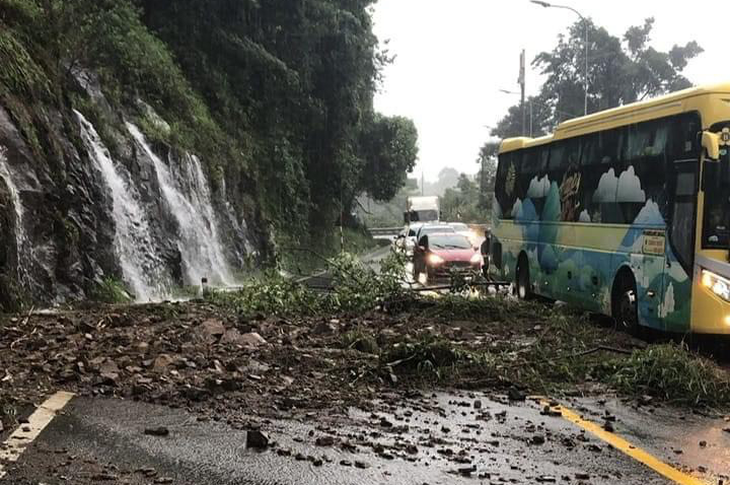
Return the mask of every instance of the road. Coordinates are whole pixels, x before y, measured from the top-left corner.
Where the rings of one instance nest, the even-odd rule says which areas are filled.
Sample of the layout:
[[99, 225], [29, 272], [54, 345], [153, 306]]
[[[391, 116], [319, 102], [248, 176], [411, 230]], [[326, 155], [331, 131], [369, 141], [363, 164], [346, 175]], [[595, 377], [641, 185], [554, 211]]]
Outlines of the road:
[[[316, 421], [301, 419], [265, 422], [266, 431], [276, 446], [262, 452], [246, 448], [246, 431], [235, 430], [223, 422], [205, 422], [186, 411], [136, 402], [101, 398], [74, 398], [31, 445], [0, 483], [9, 484], [79, 484], [105, 482], [137, 484], [162, 483], [191, 484], [375, 484], [520, 483], [662, 484], [674, 482], [561, 417], [541, 415], [542, 405], [533, 401], [510, 403], [504, 398], [479, 394], [439, 394], [406, 397], [386, 396], [371, 410], [350, 409]], [[607, 410], [615, 417], [616, 433], [670, 465], [689, 470], [703, 466], [709, 471], [699, 475], [716, 478], [727, 472], [729, 436], [720, 429], [724, 422], [696, 416], [677, 416], [665, 410], [632, 410], [615, 402], [575, 401], [567, 405], [583, 408], [586, 416], [600, 422]], [[145, 428], [168, 428], [169, 436], [145, 436]]]

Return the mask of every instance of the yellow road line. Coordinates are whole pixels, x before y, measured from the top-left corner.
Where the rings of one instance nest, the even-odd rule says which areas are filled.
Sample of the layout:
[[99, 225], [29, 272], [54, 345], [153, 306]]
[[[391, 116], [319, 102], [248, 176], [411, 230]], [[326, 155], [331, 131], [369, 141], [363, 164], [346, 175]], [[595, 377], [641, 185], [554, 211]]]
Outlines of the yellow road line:
[[685, 473], [663, 462], [649, 453], [639, 448], [613, 433], [605, 430], [600, 426], [592, 422], [585, 420], [573, 411], [562, 406], [552, 406], [546, 401], [542, 401], [542, 406], [550, 406], [551, 410], [559, 411], [564, 419], [582, 428], [601, 440], [611, 445], [618, 450], [655, 471], [670, 480], [681, 485], [706, 485], [708, 483]]
[[0, 480], [6, 475], [5, 466], [9, 463], [16, 462], [24, 451], [52, 420], [55, 416], [75, 395], [67, 392], [57, 392], [40, 405], [36, 410], [28, 419], [28, 423], [17, 428], [0, 447]]

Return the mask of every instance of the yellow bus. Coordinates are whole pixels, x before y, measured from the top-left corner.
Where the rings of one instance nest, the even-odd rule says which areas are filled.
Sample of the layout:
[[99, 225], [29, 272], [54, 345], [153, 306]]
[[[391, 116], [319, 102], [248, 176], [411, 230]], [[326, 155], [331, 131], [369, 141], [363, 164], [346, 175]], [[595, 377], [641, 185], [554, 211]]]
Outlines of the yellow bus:
[[504, 139], [499, 150], [488, 273], [494, 278], [512, 282], [520, 299], [538, 295], [567, 302], [594, 312], [610, 315], [633, 332], [646, 327], [664, 331], [729, 334], [730, 328], [730, 83], [684, 90], [658, 98], [592, 114], [561, 123], [550, 137]]

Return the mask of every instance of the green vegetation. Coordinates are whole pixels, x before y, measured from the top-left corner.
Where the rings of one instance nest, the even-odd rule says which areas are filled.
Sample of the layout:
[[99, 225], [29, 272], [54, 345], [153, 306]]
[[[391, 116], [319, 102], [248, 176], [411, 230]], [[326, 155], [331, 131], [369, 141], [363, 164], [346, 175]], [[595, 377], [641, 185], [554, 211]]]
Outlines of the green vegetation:
[[456, 371], [458, 367], [467, 364], [472, 360], [473, 354], [457, 347], [450, 341], [430, 334], [426, 334], [415, 342], [399, 342], [394, 344], [381, 355], [381, 360], [390, 368], [396, 368], [400, 372], [413, 372], [425, 379], [441, 380], [450, 372]]
[[311, 274], [326, 267], [328, 259], [335, 258], [344, 252], [356, 255], [361, 255], [380, 247], [383, 241], [377, 241], [362, 227], [343, 227], [341, 236], [339, 227], [320, 237], [320, 242], [314, 250], [306, 246], [300, 245], [300, 241], [290, 237], [282, 240], [278, 256], [279, 266], [286, 271], [293, 273], [299, 276]]
[[[617, 329], [610, 323], [569, 308], [476, 293], [420, 296], [402, 286], [403, 261], [396, 253], [382, 263], [382, 275], [376, 274], [348, 254], [330, 261], [330, 269], [335, 281], [332, 292], [321, 293], [277, 276], [270, 276], [245, 287], [240, 293], [212, 295], [209, 300], [242, 316], [275, 315], [301, 319], [311, 317], [317, 325], [324, 318], [361, 322], [332, 337], [322, 337], [341, 348], [377, 356], [367, 367], [358, 370], [357, 374], [409, 386], [440, 384], [464, 388], [518, 389], [525, 393], [558, 396], [562, 394], [591, 393], [598, 389], [612, 389], [625, 396], [638, 397], [649, 395], [663, 401], [693, 406], [730, 408], [730, 376], [711, 361], [678, 344], [646, 344]], [[364, 324], [358, 318], [368, 314], [370, 324]]]
[[[404, 174], [415, 164], [415, 129], [411, 121], [398, 117], [388, 118], [373, 112], [372, 100], [381, 67], [390, 61], [388, 54], [379, 49], [368, 10], [372, 0], [345, 2], [330, 0], [311, 0], [293, 5], [282, 0], [267, 2], [217, 0], [203, 4], [192, 0], [169, 2], [140, 0], [143, 21], [168, 46], [195, 91], [202, 94], [214, 120], [226, 134], [238, 142], [237, 151], [248, 159], [265, 213], [277, 232], [301, 243], [319, 246], [341, 214], [349, 215], [357, 194], [367, 191], [379, 198], [388, 198], [404, 181]], [[226, 179], [230, 188], [248, 172], [225, 166]]]
[[675, 344], [669, 343], [635, 351], [628, 359], [616, 360], [605, 365], [607, 382], [627, 394], [639, 395], [644, 394], [668, 400], [678, 404], [694, 406], [727, 406], [730, 402], [730, 376], [713, 362], [692, 352], [683, 344]]
[[103, 303], [128, 303], [132, 301], [132, 298], [127, 291], [123, 283], [113, 278], [106, 278], [94, 288], [90, 296], [91, 300]]
[[343, 347], [357, 350], [361, 352], [372, 354], [379, 354], [379, 347], [376, 338], [371, 334], [362, 329], [359, 328], [355, 330], [349, 331], [343, 335], [342, 340]]
[[[654, 18], [647, 18], [643, 25], [629, 27], [622, 37], [613, 36], [605, 29], [588, 20], [589, 56], [591, 60], [588, 73], [588, 113], [600, 111], [674, 91], [690, 87], [691, 83], [682, 73], [690, 61], [704, 50], [693, 40], [683, 46], [675, 45], [667, 52], [658, 51], [649, 45], [654, 22]], [[554, 50], [539, 53], [531, 64], [539, 69], [546, 80], [537, 96], [529, 97], [524, 106], [531, 106], [533, 135], [538, 136], [551, 132], [559, 122], [582, 115], [584, 110], [585, 48], [584, 38], [585, 34], [583, 21], [579, 21], [572, 25], [568, 34], [560, 36]], [[521, 106], [516, 105], [509, 108], [508, 112], [492, 131], [492, 135], [502, 138], [527, 135], [523, 129]]]
[[[496, 171], [496, 144], [491, 143], [484, 146], [477, 161], [480, 167], [475, 177], [470, 177], [451, 168], [445, 168], [440, 171], [438, 179], [433, 183], [424, 181], [423, 195], [440, 195], [441, 220], [445, 221], [481, 224], [486, 223], [491, 219], [491, 209]], [[377, 202], [367, 197], [360, 197], [358, 215], [368, 227], [394, 227], [403, 225], [403, 213], [407, 204], [407, 198], [411, 196], [420, 196], [422, 192], [416, 179], [408, 179], [406, 186], [399, 190], [392, 199], [386, 202]]]
[[[356, 196], [366, 191], [380, 201], [393, 197], [416, 161], [416, 130], [410, 119], [382, 116], [373, 110], [372, 101], [382, 67], [392, 60], [373, 34], [369, 8], [373, 1], [308, 0], [295, 5], [281, 0], [263, 3], [250, 0], [235, 2], [229, 0], [160, 2], [149, 0], [0, 0], [0, 104], [7, 107], [38, 155], [54, 164], [61, 157], [51, 141], [41, 140], [37, 133], [50, 133], [40, 113], [49, 105], [71, 120], [69, 106], [89, 113], [102, 137], [115, 149], [108, 125], [121, 125], [120, 117], [99, 116], [80, 90], [75, 75], [84, 69], [97, 75], [104, 94], [112, 106], [137, 122], [153, 142], [168, 144], [173, 150], [192, 149], [206, 162], [215, 190], [225, 179], [228, 199], [239, 209], [272, 225], [278, 240], [320, 246], [344, 213], [347, 225]], [[148, 105], [169, 124], [169, 130], [151, 119]]]
[[332, 278], [333, 292], [321, 293], [311, 290], [304, 284], [283, 276], [275, 272], [271, 272], [250, 282], [234, 293], [213, 293], [209, 298], [214, 302], [230, 309], [241, 315], [252, 316], [256, 314], [290, 316], [310, 316], [365, 312], [381, 308], [390, 308], [401, 305], [407, 300], [412, 298], [402, 286], [403, 263], [399, 255], [393, 254], [381, 264], [381, 273], [378, 274], [352, 254], [344, 253], [333, 259], [327, 260], [327, 272]]

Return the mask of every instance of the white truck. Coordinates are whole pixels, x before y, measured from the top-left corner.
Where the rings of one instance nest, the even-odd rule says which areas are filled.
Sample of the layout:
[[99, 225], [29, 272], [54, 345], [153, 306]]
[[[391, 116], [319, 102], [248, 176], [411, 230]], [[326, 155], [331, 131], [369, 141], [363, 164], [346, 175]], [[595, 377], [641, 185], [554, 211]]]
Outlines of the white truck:
[[415, 223], [439, 222], [440, 217], [439, 196], [419, 196], [417, 197], [407, 197], [407, 203], [406, 212], [404, 212], [404, 221], [407, 225]]

